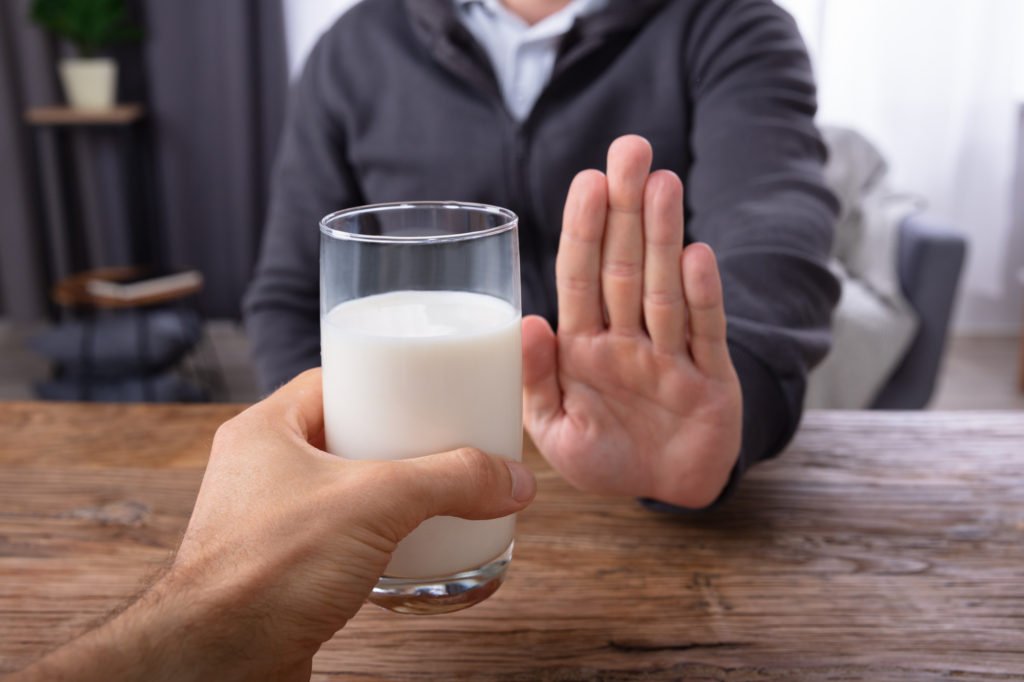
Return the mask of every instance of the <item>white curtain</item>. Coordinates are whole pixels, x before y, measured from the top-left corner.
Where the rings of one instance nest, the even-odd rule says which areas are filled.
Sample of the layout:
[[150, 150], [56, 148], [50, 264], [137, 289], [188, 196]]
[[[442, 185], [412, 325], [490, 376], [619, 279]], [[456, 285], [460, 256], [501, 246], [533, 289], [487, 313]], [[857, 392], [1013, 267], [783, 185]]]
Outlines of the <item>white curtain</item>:
[[282, 0], [285, 19], [290, 72], [293, 78], [301, 71], [309, 52], [324, 31], [332, 25], [337, 18], [359, 0]]
[[971, 244], [956, 327], [965, 332], [1001, 332], [1019, 329], [1022, 297], [1014, 275], [1024, 262], [1012, 229], [1024, 228], [1020, 216], [1014, 216], [1013, 180], [1024, 99], [1024, 0], [776, 0], [796, 16], [812, 53], [819, 82], [820, 106], [819, 122], [855, 127], [876, 142], [890, 161], [895, 186], [922, 195], [930, 205], [929, 215], [965, 233]]

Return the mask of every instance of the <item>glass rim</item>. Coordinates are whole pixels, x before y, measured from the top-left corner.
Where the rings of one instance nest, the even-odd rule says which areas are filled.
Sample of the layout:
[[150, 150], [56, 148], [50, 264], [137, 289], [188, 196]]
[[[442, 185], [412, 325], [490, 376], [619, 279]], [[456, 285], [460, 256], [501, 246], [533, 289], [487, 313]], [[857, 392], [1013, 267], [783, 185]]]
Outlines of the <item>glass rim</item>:
[[[516, 228], [519, 219], [515, 213], [508, 209], [488, 204], [456, 201], [404, 201], [372, 204], [348, 208], [332, 212], [321, 219], [319, 225], [321, 234], [335, 239], [355, 242], [385, 244], [433, 244], [465, 241], [500, 234]], [[418, 236], [372, 235], [359, 234], [332, 227], [330, 224], [341, 219], [364, 214], [425, 208], [430, 209], [463, 210], [500, 216], [505, 221], [494, 227], [462, 233]]]

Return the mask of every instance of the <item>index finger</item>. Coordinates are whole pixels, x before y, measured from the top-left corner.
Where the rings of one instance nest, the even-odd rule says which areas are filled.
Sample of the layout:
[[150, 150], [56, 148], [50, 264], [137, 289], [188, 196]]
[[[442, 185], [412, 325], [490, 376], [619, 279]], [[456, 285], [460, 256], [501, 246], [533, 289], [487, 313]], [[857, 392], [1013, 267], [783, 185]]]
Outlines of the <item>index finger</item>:
[[587, 170], [578, 174], [573, 181], [567, 196], [559, 247], [556, 259], [556, 278], [559, 314], [559, 333], [594, 333], [603, 329], [604, 323], [601, 299], [600, 267], [607, 206], [607, 185], [605, 176], [597, 170]]
[[286, 425], [308, 442], [319, 437], [324, 431], [324, 421], [322, 373], [321, 368], [314, 368], [304, 372], [280, 388], [256, 406], [259, 411], [269, 411], [284, 417]]

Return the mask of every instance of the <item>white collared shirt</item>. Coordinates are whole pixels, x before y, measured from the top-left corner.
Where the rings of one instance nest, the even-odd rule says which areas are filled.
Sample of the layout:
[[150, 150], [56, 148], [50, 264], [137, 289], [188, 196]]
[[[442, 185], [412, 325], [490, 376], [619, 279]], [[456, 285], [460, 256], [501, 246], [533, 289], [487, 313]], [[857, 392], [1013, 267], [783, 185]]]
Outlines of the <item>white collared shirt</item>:
[[518, 122], [525, 120], [551, 77], [561, 40], [579, 17], [599, 11], [607, 5], [608, 0], [573, 0], [564, 8], [531, 26], [504, 6], [500, 0], [454, 0], [460, 21], [488, 53], [508, 110]]

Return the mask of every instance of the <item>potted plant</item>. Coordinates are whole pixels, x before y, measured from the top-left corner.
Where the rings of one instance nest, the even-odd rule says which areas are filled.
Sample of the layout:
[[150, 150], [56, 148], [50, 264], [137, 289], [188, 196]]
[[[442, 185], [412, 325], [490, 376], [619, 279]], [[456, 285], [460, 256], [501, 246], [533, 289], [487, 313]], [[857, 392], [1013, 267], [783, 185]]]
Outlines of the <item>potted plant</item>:
[[74, 108], [89, 109], [106, 109], [115, 106], [117, 86], [117, 63], [111, 58], [98, 56], [101, 51], [116, 44], [136, 40], [141, 36], [141, 30], [130, 22], [124, 0], [34, 0], [31, 7], [31, 17], [33, 21], [56, 36], [72, 43], [77, 49], [78, 57], [61, 59], [59, 66], [60, 77], [69, 104]]

